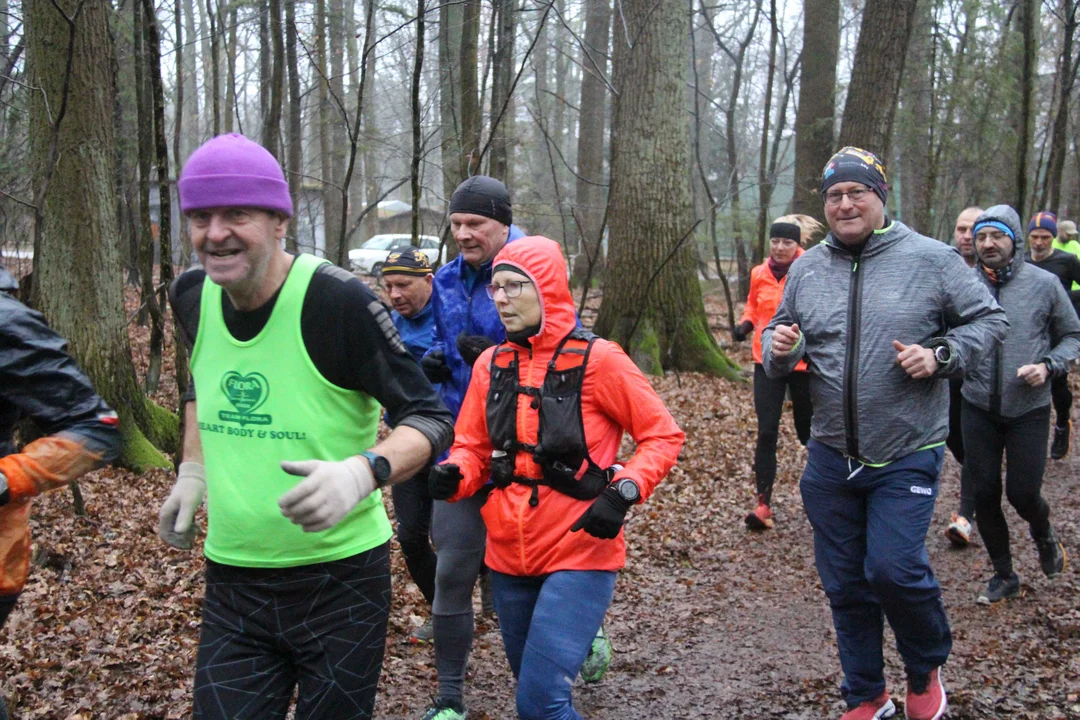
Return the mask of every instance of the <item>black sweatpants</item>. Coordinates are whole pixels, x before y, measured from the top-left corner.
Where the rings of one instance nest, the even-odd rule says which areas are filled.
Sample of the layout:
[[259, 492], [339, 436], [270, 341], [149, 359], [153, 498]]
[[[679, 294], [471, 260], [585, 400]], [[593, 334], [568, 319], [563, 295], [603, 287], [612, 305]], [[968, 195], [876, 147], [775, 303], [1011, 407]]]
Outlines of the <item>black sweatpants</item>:
[[1069, 387], [1068, 375], [1054, 376], [1051, 380], [1051, 397], [1056, 416], [1055, 422], [1058, 427], [1066, 427], [1069, 423], [1073, 399], [1073, 395]]
[[428, 484], [429, 467], [411, 478], [392, 486], [391, 491], [397, 526], [396, 535], [410, 575], [430, 607], [434, 600], [435, 591], [436, 557], [430, 538], [433, 503]]
[[766, 503], [770, 503], [776, 472], [776, 454], [780, 424], [786, 392], [790, 388], [793, 405], [793, 417], [799, 441], [805, 446], [810, 436], [813, 409], [810, 394], [810, 374], [806, 372], [793, 372], [776, 379], [769, 378], [760, 363], [756, 363], [754, 375], [754, 401], [758, 422], [758, 427], [754, 466], [758, 494], [764, 497]]
[[372, 716], [384, 652], [391, 589], [388, 542], [342, 560], [289, 568], [244, 568], [220, 564], [207, 559], [205, 596], [196, 665], [194, 692], [194, 717], [204, 720], [284, 720], [295, 688], [300, 687], [295, 716], [298, 720], [337, 720], [366, 719]]
[[963, 402], [962, 395], [963, 379], [950, 379], [949, 431], [946, 440], [946, 445], [961, 466], [960, 481], [960, 505], [958, 515], [970, 521], [974, 519], [975, 507], [975, 497], [969, 471], [965, 463], [965, 457], [962, 427], [962, 408]]
[[1015, 418], [1005, 418], [978, 408], [965, 400], [963, 404], [963, 424], [966, 461], [974, 487], [977, 525], [995, 569], [1001, 575], [1012, 574], [1008, 525], [1001, 505], [1003, 452], [1007, 458], [1005, 496], [1020, 516], [1029, 523], [1030, 534], [1034, 538], [1045, 537], [1050, 527], [1049, 519], [1050, 509], [1040, 492], [1046, 460], [1050, 413], [1050, 406], [1037, 409]]

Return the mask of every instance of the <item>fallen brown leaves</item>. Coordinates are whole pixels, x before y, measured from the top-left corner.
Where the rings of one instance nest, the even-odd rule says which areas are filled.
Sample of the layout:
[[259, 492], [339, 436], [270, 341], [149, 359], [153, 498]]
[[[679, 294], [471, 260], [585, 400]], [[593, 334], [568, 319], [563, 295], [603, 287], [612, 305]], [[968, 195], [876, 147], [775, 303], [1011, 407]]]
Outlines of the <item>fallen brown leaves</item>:
[[[599, 685], [577, 687], [575, 702], [584, 716], [598, 720], [632, 717], [681, 718], [779, 718], [805, 720], [840, 716], [839, 674], [830, 615], [814, 568], [810, 532], [796, 486], [805, 456], [785, 415], [780, 448], [774, 531], [748, 535], [741, 522], [753, 501], [751, 466], [755, 429], [750, 386], [684, 373], [657, 379], [654, 383], [689, 437], [678, 467], [647, 504], [633, 511], [628, 529], [629, 557], [606, 622], [617, 652], [610, 672]], [[202, 588], [202, 557], [166, 548], [155, 536], [157, 506], [167, 493], [172, 479], [161, 471], [138, 476], [111, 468], [95, 472], [82, 483], [90, 517], [74, 518], [67, 491], [37, 500], [32, 524], [38, 558], [23, 597], [0, 636], [0, 685], [15, 718], [124, 719], [188, 718]], [[990, 572], [982, 546], [955, 553], [940, 533], [958, 497], [958, 469], [950, 458], [943, 475], [943, 492], [928, 544], [953, 626], [956, 647], [944, 673], [954, 720], [1008, 717], [1029, 720], [1080, 717], [1080, 579], [1074, 564], [1057, 581], [1044, 580], [1022, 522], [1009, 510], [1018, 570], [1024, 582], [1025, 597], [987, 610], [972, 601]], [[393, 605], [377, 717], [418, 719], [436, 688], [432, 648], [403, 645], [405, 634], [427, 614], [395, 550]], [[470, 718], [514, 718], [513, 683], [503, 655], [497, 625], [479, 616], [468, 687]], [[1075, 451], [1066, 461], [1049, 463], [1045, 487], [1056, 527], [1071, 551], [1080, 535], [1080, 464]], [[903, 697], [903, 668], [888, 638], [887, 675], [897, 701]], [[168, 369], [160, 400], [176, 403]], [[749, 369], [748, 346], [727, 347]], [[719, 323], [720, 308], [709, 302], [710, 314]], [[728, 334], [713, 326], [723, 344]]]

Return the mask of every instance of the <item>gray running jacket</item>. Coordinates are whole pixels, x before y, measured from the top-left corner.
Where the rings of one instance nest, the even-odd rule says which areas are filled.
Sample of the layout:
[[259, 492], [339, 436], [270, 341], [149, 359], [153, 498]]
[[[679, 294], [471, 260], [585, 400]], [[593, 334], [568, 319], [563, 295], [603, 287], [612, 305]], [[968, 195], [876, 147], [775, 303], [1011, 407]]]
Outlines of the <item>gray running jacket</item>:
[[[949, 394], [945, 378], [963, 376], [1003, 339], [1009, 327], [1004, 312], [958, 254], [945, 244], [920, 235], [896, 220], [872, 235], [857, 256], [831, 234], [800, 257], [790, 268], [781, 304], [762, 335], [763, 366], [770, 378], [787, 374], [804, 356], [810, 365], [813, 413], [812, 438], [864, 463], [875, 465], [892, 462], [917, 450], [943, 442], [947, 434]], [[899, 365], [892, 341], [929, 347], [947, 346], [952, 358], [931, 378], [914, 380]], [[772, 356], [772, 333], [779, 324], [798, 324], [803, 337], [793, 352], [783, 359]]]
[[1050, 381], [1033, 388], [1017, 376], [1018, 367], [1045, 362], [1053, 377], [1067, 375], [1070, 361], [1080, 356], [1080, 321], [1059, 279], [1051, 273], [1026, 262], [1026, 237], [1016, 212], [1008, 205], [997, 205], [986, 210], [976, 221], [993, 220], [1004, 223], [1014, 231], [1016, 238], [1010, 276], [997, 286], [978, 265], [972, 270], [1004, 309], [1010, 321], [1010, 330], [1004, 343], [985, 355], [980, 364], [969, 371], [961, 394], [970, 403], [986, 411], [1005, 417], [1013, 418], [1050, 404]]

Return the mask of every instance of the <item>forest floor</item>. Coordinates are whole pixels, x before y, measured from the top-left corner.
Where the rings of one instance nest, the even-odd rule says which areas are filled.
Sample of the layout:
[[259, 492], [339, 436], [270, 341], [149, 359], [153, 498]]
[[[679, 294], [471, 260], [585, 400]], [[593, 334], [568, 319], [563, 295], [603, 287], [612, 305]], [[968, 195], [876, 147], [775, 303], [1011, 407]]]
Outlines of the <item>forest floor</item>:
[[[606, 621], [616, 653], [609, 672], [600, 684], [575, 687], [575, 705], [587, 719], [777, 718], [797, 720], [838, 717], [843, 711], [838, 688], [841, 679], [829, 609], [814, 567], [811, 534], [796, 487], [806, 457], [786, 413], [781, 438], [773, 531], [748, 534], [741, 519], [754, 503], [751, 470], [755, 428], [751, 386], [685, 373], [656, 379], [654, 385], [689, 438], [679, 464], [648, 503], [632, 512], [627, 529], [629, 553]], [[32, 522], [36, 558], [24, 595], [0, 635], [0, 688], [15, 718], [127, 720], [188, 717], [202, 592], [202, 553], [171, 550], [156, 538], [157, 509], [172, 484], [170, 474], [155, 471], [141, 476], [106, 467], [81, 482], [90, 515], [75, 518], [69, 492], [59, 492], [36, 501]], [[958, 500], [958, 466], [949, 456], [942, 477], [942, 491], [927, 543], [952, 624], [955, 649], [943, 672], [954, 720], [1006, 717], [1031, 720], [1080, 717], [1080, 446], [1066, 460], [1048, 463], [1044, 488], [1056, 527], [1074, 559], [1064, 575], [1050, 582], [1040, 574], [1034, 547], [1016, 513], [1007, 510], [1024, 595], [990, 609], [973, 601], [992, 571], [977, 535], [971, 548], [953, 551], [941, 533]], [[376, 718], [415, 719], [426, 710], [436, 682], [432, 647], [405, 645], [404, 636], [427, 615], [396, 548], [393, 554], [393, 603]], [[473, 720], [514, 718], [513, 681], [504, 658], [496, 621], [479, 616], [468, 680], [467, 700]], [[744, 368], [751, 368], [748, 344], [733, 346], [722, 328], [723, 307], [708, 301], [716, 335]], [[896, 700], [903, 699], [903, 668], [887, 630], [887, 676]], [[175, 408], [176, 395], [168, 356], [159, 401]], [[146, 329], [132, 328], [139, 366], [145, 368]]]

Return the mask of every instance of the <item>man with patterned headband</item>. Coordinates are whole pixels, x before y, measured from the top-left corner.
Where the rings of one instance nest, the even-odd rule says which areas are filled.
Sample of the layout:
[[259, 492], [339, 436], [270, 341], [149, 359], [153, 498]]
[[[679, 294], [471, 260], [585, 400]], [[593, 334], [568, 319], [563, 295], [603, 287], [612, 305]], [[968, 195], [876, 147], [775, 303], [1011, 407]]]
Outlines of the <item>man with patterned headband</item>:
[[[206, 587], [194, 681], [194, 717], [209, 720], [284, 719], [296, 690], [296, 719], [340, 720], [371, 718], [383, 659], [390, 594], [389, 540], [392, 533], [379, 490], [413, 476], [452, 442], [452, 420], [398, 334], [384, 305], [357, 277], [314, 256], [289, 254], [281, 245], [294, 209], [281, 166], [267, 150], [240, 135], [216, 136], [191, 154], [178, 182], [180, 202], [201, 265], [179, 276], [170, 289], [170, 302], [191, 352], [191, 374], [199, 395], [186, 395], [183, 457], [172, 492], [159, 511], [159, 536], [174, 547], [191, 549], [195, 537], [194, 515], [207, 496]], [[393, 432], [377, 443], [380, 406], [385, 407]]]
[[[419, 362], [432, 345], [435, 326], [432, 297], [433, 272], [427, 256], [419, 249], [410, 248], [388, 254], [381, 273], [383, 289], [392, 305], [391, 317], [409, 352]], [[430, 541], [433, 502], [428, 488], [427, 477], [429, 468], [425, 467], [410, 479], [394, 485], [391, 490], [397, 524], [397, 537], [409, 573], [430, 608], [434, 600], [436, 565], [436, 556]], [[431, 617], [409, 634], [408, 641], [412, 643], [432, 642], [434, 634]]]
[[789, 269], [781, 303], [762, 336], [764, 371], [772, 378], [791, 372], [805, 358], [810, 369], [813, 413], [808, 460], [800, 485], [805, 510], [813, 528], [816, 566], [830, 602], [844, 677], [842, 691], [849, 709], [841, 720], [874, 720], [895, 714], [884, 677], [883, 618], [890, 620], [907, 673], [906, 716], [913, 720], [938, 720], [948, 707], [939, 671], [951, 651], [952, 636], [924, 542], [933, 513], [948, 426], [948, 378], [965, 374], [1002, 340], [1008, 325], [1004, 313], [961, 258], [945, 244], [925, 237], [884, 215], [887, 185], [883, 164], [871, 153], [846, 146], [824, 168], [821, 190], [830, 233]]

